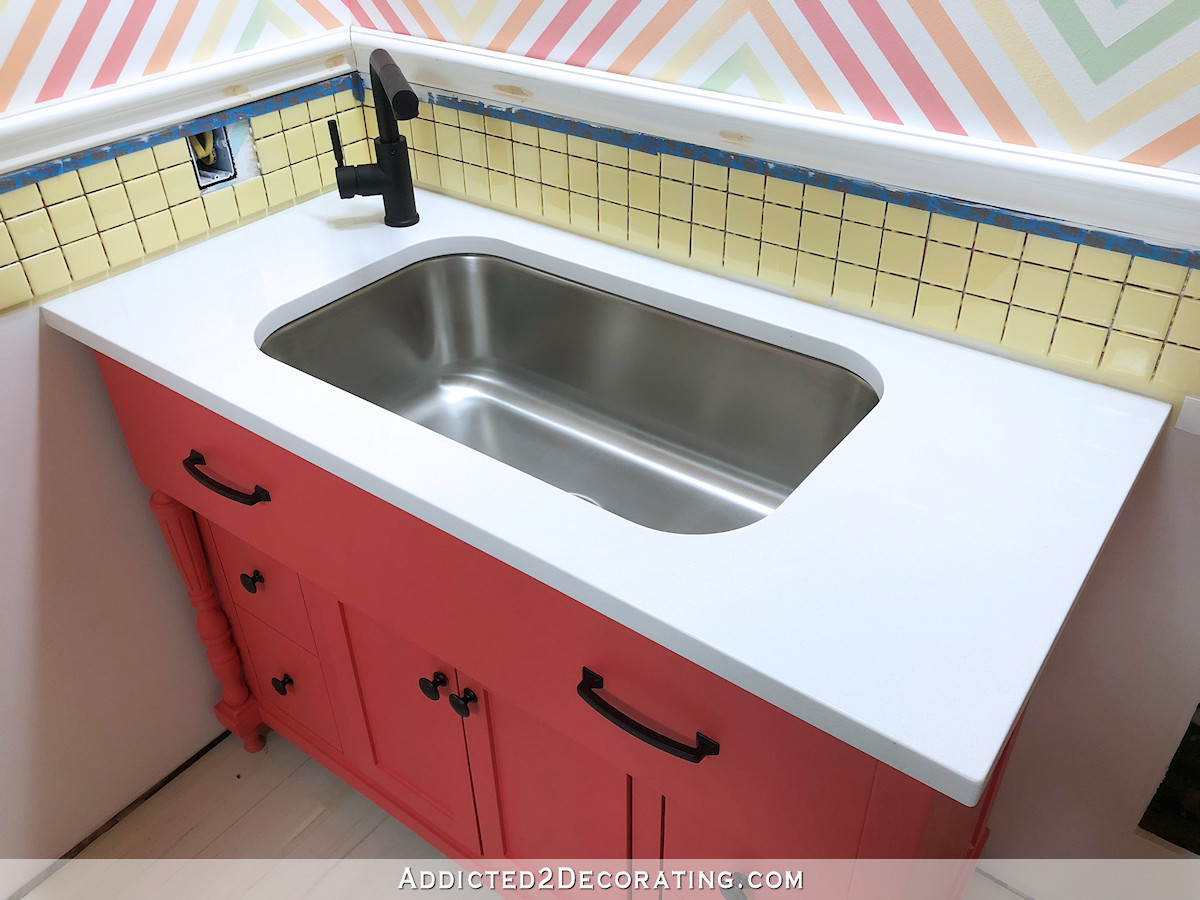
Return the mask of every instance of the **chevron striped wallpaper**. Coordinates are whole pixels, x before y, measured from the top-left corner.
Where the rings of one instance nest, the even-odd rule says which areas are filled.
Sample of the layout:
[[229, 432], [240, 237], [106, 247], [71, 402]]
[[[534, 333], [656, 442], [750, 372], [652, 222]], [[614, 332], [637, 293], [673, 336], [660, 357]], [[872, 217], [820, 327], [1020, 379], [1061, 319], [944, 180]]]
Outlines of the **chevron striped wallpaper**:
[[1200, 0], [555, 0], [0, 0], [0, 109], [11, 110], [351, 24], [420, 36], [909, 126], [1200, 173]]

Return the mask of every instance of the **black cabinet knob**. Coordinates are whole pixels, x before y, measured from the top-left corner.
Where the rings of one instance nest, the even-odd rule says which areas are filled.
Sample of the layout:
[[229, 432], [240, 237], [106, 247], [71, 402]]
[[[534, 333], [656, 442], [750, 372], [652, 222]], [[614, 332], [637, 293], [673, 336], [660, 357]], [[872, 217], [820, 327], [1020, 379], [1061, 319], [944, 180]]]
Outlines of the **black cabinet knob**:
[[266, 583], [264, 577], [259, 570], [255, 569], [252, 574], [242, 573], [240, 576], [240, 581], [242, 586], [247, 592], [252, 594], [256, 593], [258, 589], [258, 585]]
[[290, 675], [285, 672], [282, 679], [272, 677], [271, 684], [274, 690], [281, 696], [286, 696], [289, 686], [294, 685], [294, 681]]
[[448, 679], [440, 670], [433, 673], [432, 679], [423, 677], [419, 679], [419, 685], [420, 689], [425, 696], [432, 701], [436, 701], [440, 699], [439, 688], [448, 684]]
[[472, 689], [468, 688], [460, 696], [452, 693], [448, 698], [451, 707], [455, 713], [464, 718], [469, 717], [471, 713], [469, 705], [478, 701], [478, 697]]

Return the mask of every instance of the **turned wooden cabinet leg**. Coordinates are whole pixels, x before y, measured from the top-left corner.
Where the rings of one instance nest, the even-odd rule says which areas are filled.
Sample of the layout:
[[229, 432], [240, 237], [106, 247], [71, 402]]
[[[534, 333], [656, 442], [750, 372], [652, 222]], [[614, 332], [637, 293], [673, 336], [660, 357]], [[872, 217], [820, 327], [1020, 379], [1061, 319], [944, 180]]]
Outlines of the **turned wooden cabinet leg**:
[[222, 700], [213, 708], [218, 721], [243, 740], [247, 752], [256, 752], [264, 746], [257, 704], [246, 683], [240, 658], [233, 642], [228, 620], [220, 606], [210, 578], [194, 514], [189, 508], [160, 491], [151, 496], [150, 506], [158, 521], [177, 568], [184, 580], [189, 598], [196, 612], [196, 628], [204, 644], [209, 665], [222, 686]]

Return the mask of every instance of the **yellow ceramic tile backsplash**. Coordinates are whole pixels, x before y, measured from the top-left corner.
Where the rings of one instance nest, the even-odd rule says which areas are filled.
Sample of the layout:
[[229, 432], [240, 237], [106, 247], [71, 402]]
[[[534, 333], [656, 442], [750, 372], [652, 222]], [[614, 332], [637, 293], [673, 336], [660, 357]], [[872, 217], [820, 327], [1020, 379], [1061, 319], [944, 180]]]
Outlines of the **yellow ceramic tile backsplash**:
[[83, 194], [83, 188], [78, 172], [69, 172], [39, 182], [37, 186], [45, 204], [53, 204], [79, 197]]
[[1061, 319], [1055, 331], [1050, 350], [1050, 356], [1065, 363], [1088, 367], [1098, 366], [1109, 332], [1104, 328], [1067, 319]]
[[99, 235], [94, 234], [81, 240], [65, 245], [62, 249], [72, 280], [81, 281], [100, 274], [109, 267]]
[[35, 294], [44, 294], [56, 292], [69, 285], [71, 278], [66, 262], [61, 250], [56, 247], [48, 251], [36, 255], [22, 261], [31, 288]]
[[[1200, 393], [1200, 271], [962, 219], [711, 163], [638, 151], [476, 114], [423, 105], [420, 118], [399, 125], [410, 144], [417, 184], [696, 266], [759, 282], [811, 302], [825, 303], [958, 340], [985, 345], [1023, 359], [1177, 401], [1186, 393]], [[348, 162], [373, 159], [374, 112], [346, 91], [249, 120], [262, 175], [200, 194], [185, 140], [174, 141], [0, 195], [0, 309], [49, 295], [117, 268], [330, 189], [335, 184], [327, 120], [336, 117]]]
[[88, 166], [78, 172], [84, 190], [89, 193], [120, 184], [121, 180], [120, 171], [115, 161], [110, 159]]
[[36, 184], [25, 186], [16, 190], [0, 194], [0, 214], [6, 219], [11, 219], [22, 214], [34, 211], [41, 208], [44, 204]]
[[38, 209], [7, 221], [6, 225], [11, 239], [20, 259], [26, 259], [58, 245], [51, 219], [45, 209]]
[[236, 183], [233, 189], [240, 218], [249, 218], [264, 213], [267, 207], [267, 196], [262, 176]]
[[156, 172], [158, 167], [156, 159], [152, 149], [147, 149], [122, 156], [116, 158], [117, 165], [123, 179], [127, 181]]
[[162, 181], [156, 172], [125, 182], [125, 190], [135, 219], [140, 219], [162, 211], [168, 209], [168, 203]]
[[165, 197], [169, 205], [174, 206], [185, 203], [200, 196], [200, 192], [196, 176], [189, 161], [182, 164], [173, 165], [160, 171], [159, 175], [165, 193]]
[[111, 266], [115, 268], [131, 263], [141, 258], [144, 252], [137, 227], [134, 223], [130, 222], [101, 232], [102, 244]]
[[6, 266], [0, 267], [0, 309], [14, 306], [32, 298], [33, 294], [23, 267], [18, 262]]
[[150, 254], [170, 248], [176, 243], [177, 239], [173, 220], [169, 211], [163, 210], [136, 220], [141, 241], [146, 253]]
[[1169, 341], [1200, 350], [1200, 301], [1184, 298], [1180, 302], [1168, 337]]
[[58, 244], [63, 245], [96, 233], [96, 227], [86, 199], [81, 196], [48, 207], [48, 213], [51, 220]]
[[328, 97], [251, 119], [251, 130], [263, 174], [231, 186], [220, 186], [201, 194], [187, 142], [183, 138], [101, 162], [0, 195], [0, 310], [52, 295], [158, 253], [171, 251], [176, 247], [332, 187], [334, 176], [326, 119], [336, 114], [343, 131], [346, 153], [351, 160], [368, 161], [372, 155], [365, 138], [363, 107], [347, 92], [345, 98]]
[[6, 225], [0, 221], [0, 266], [5, 266], [15, 262], [18, 260], [17, 252], [13, 244]]
[[914, 314], [914, 323], [930, 330], [941, 332], [951, 332], [955, 329], [961, 308], [962, 294], [955, 290], [928, 283], [921, 283], [918, 288], [916, 306]]
[[188, 147], [188, 142], [184, 139], [180, 139], [157, 145], [152, 148], [156, 163], [160, 170], [165, 170], [181, 164], [190, 164], [190, 153]]
[[187, 241], [205, 234], [208, 229], [208, 222], [203, 203], [201, 199], [197, 197], [172, 208], [171, 213], [177, 237], [181, 241]]

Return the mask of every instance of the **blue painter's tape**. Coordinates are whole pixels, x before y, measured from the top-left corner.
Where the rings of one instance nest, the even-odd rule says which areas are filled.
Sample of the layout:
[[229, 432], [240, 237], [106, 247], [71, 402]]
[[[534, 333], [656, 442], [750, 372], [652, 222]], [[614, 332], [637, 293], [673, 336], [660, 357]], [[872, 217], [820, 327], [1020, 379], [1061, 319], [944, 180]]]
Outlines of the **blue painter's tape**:
[[348, 90], [354, 92], [357, 99], [362, 100], [362, 80], [356, 72], [220, 111], [156, 132], [130, 138], [42, 163], [11, 173], [0, 175], [0, 194], [65, 173], [81, 169], [90, 165], [179, 139], [185, 136], [229, 125], [237, 121], [279, 110], [304, 102]]
[[1200, 267], [1200, 250], [1158, 246], [1130, 236], [1082, 227], [1047, 218], [933, 194], [897, 189], [876, 183], [680, 141], [588, 123], [518, 107], [497, 107], [479, 100], [430, 92], [427, 99], [435, 105], [585, 138], [650, 154], [675, 156], [774, 177], [785, 180], [883, 201], [951, 217], [1193, 268]]

